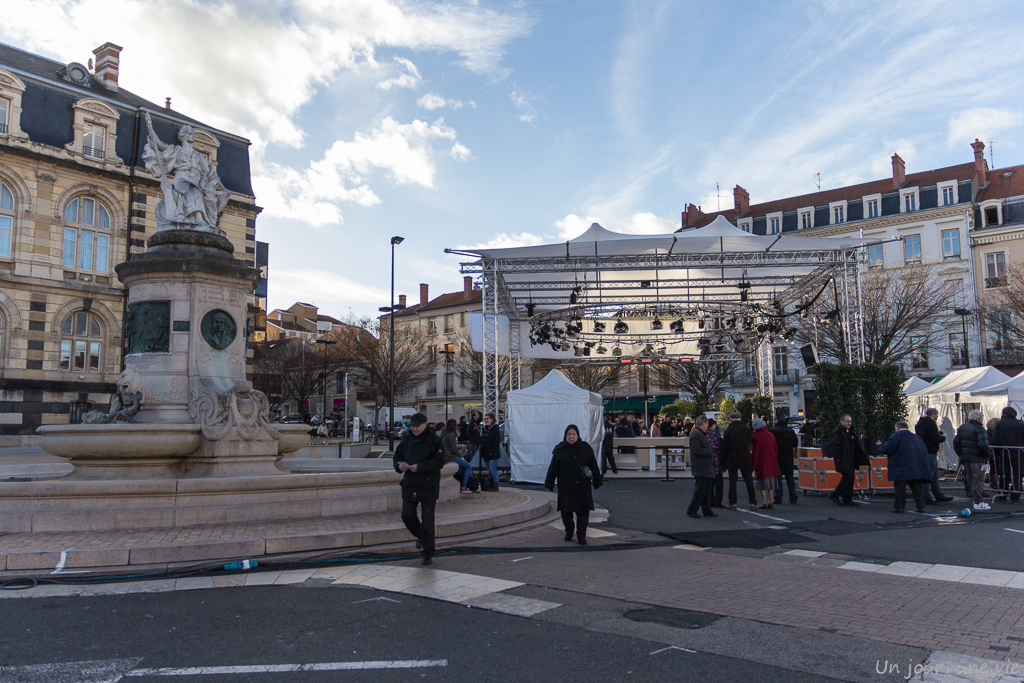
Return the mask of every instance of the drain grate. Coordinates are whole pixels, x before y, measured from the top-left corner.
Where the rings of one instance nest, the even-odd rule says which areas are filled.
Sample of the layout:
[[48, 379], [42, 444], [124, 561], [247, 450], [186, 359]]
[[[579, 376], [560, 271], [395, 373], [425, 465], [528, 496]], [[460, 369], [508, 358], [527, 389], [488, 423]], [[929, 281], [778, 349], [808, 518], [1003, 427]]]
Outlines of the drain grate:
[[721, 616], [713, 614], [677, 608], [659, 607], [655, 607], [647, 609], [639, 609], [626, 612], [623, 616], [633, 621], [651, 623], [682, 629], [700, 629], [708, 626], [719, 620]]

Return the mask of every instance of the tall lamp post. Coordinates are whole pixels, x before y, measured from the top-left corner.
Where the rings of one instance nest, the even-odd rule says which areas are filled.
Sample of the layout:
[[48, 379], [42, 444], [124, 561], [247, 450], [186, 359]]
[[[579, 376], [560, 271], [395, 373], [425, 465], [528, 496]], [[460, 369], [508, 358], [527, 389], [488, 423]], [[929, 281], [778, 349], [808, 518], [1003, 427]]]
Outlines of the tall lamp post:
[[327, 406], [327, 381], [328, 367], [327, 358], [328, 346], [338, 343], [334, 340], [330, 340], [321, 338], [314, 341], [316, 342], [314, 343], [323, 345], [324, 351], [323, 358], [324, 362], [323, 383], [322, 424], [326, 424], [327, 414], [326, 408]]
[[390, 305], [387, 309], [382, 307], [378, 310], [389, 312], [390, 328], [389, 393], [389, 451], [394, 452], [395, 401], [394, 397], [395, 381], [394, 367], [395, 361], [394, 312], [406, 308], [402, 306], [394, 306], [395, 246], [403, 242], [405, 238], [395, 235], [391, 239], [391, 282]]
[[954, 308], [954, 314], [961, 316], [962, 322], [963, 342], [965, 358], [965, 367], [970, 368], [969, 348], [966, 324], [966, 317], [972, 312], [965, 308]]
[[449, 392], [448, 383], [448, 371], [455, 350], [446, 348], [441, 352], [444, 357], [444, 379], [445, 413], [445, 423], [447, 424], [449, 417], [449, 411], [448, 396]]

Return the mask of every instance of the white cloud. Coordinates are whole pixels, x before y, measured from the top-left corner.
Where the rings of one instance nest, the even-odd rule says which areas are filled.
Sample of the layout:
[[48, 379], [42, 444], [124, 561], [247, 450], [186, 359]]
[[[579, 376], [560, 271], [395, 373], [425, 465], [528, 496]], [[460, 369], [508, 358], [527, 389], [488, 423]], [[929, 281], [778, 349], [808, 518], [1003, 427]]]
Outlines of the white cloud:
[[493, 236], [489, 241], [473, 245], [463, 246], [457, 248], [464, 250], [483, 249], [506, 248], [529, 246], [533, 246], [544, 244], [545, 240], [542, 236], [526, 232], [519, 233], [499, 233]]
[[386, 304], [391, 293], [388, 289], [371, 287], [361, 282], [343, 277], [334, 272], [311, 269], [300, 270], [275, 270], [271, 282], [271, 296], [276, 306], [287, 306], [296, 301], [306, 301], [317, 305], [321, 313], [338, 317], [343, 317], [343, 310], [352, 308], [362, 311], [368, 302], [380, 301]]
[[1005, 108], [975, 108], [959, 112], [951, 117], [949, 124], [948, 145], [952, 148], [966, 147], [977, 138], [986, 143], [997, 138], [1000, 133], [1020, 126], [1024, 118], [1021, 111], [1003, 107]]
[[[440, 95], [431, 92], [424, 95], [417, 99], [416, 104], [421, 107], [432, 111], [441, 108], [447, 107], [454, 110], [460, 109], [467, 105], [460, 100], [447, 99]], [[470, 101], [469, 104], [472, 108], [476, 108], [475, 102]]]
[[302, 172], [275, 164], [267, 164], [265, 172], [254, 178], [254, 185], [268, 215], [301, 219], [315, 226], [342, 222], [341, 213], [336, 203], [349, 202], [371, 207], [381, 201], [368, 184], [368, 178], [381, 170], [398, 184], [412, 184], [432, 188], [436, 167], [434, 160], [438, 153], [438, 146], [447, 147], [449, 155], [458, 160], [467, 160], [471, 151], [456, 140], [456, 131], [446, 125], [442, 117], [429, 124], [418, 119], [406, 124], [399, 123], [390, 117], [386, 118], [368, 134], [357, 133], [351, 141], [337, 141], [325, 153], [323, 158], [312, 163]]
[[542, 99], [537, 95], [522, 90], [513, 82], [513, 88], [509, 95], [515, 107], [523, 112], [518, 116], [519, 120], [528, 123], [532, 123], [538, 115], [533, 103]]
[[506, 13], [467, 4], [436, 5], [384, 0], [346, 0], [343, 6], [324, 0], [221, 0], [213, 4], [188, 0], [121, 0], [113, 11], [109, 0], [5, 0], [0, 36], [7, 42], [66, 61], [87, 61], [93, 48], [112, 38], [123, 47], [119, 82], [131, 91], [158, 103], [171, 95], [175, 109], [218, 128], [282, 145], [301, 146], [305, 134], [294, 118], [301, 107], [311, 101], [318, 87], [333, 84], [341, 72], [359, 73], [379, 69], [374, 52], [381, 47], [458, 53], [458, 64], [475, 73], [498, 79], [507, 73], [500, 65], [508, 42], [529, 32], [532, 20], [520, 11]]
[[378, 83], [377, 87], [383, 90], [388, 91], [394, 88], [416, 89], [423, 80], [415, 64], [406, 58], [395, 56], [395, 62], [401, 65], [405, 68], [405, 72], [394, 77], [385, 80]]
[[633, 234], [660, 234], [673, 232], [681, 226], [677, 223], [661, 217], [649, 212], [643, 212], [634, 214], [629, 223], [621, 232]]

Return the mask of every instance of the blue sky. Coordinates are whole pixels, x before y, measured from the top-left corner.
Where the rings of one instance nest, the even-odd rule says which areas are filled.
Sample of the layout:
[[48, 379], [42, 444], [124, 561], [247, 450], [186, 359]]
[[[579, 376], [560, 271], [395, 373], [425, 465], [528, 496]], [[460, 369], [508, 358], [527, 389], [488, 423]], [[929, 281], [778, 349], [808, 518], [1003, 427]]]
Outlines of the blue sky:
[[402, 2], [395, 0], [191, 1], [177, 0], [8, 0], [0, 40], [65, 61], [86, 61], [93, 48], [109, 40], [123, 46], [120, 85], [158, 103], [171, 95], [176, 110], [253, 140], [251, 153], [257, 203], [266, 208], [257, 223], [257, 239], [271, 243], [270, 307], [286, 307], [298, 299], [315, 303], [330, 316], [372, 315], [389, 300], [390, 236], [407, 238], [397, 249], [396, 291], [417, 299], [421, 281], [430, 284], [431, 296], [462, 288], [457, 258], [443, 254], [445, 246], [536, 244], [574, 237], [595, 221], [614, 231], [646, 233], [674, 230], [688, 201], [712, 210], [731, 207], [733, 185], [745, 186], [754, 202], [815, 191], [819, 171], [823, 189], [890, 176], [892, 152], [899, 152], [912, 172], [972, 161], [971, 140], [993, 141], [996, 167], [1024, 163], [1024, 53], [1018, 47], [1024, 19], [1019, 2], [722, 2], [514, 1]]

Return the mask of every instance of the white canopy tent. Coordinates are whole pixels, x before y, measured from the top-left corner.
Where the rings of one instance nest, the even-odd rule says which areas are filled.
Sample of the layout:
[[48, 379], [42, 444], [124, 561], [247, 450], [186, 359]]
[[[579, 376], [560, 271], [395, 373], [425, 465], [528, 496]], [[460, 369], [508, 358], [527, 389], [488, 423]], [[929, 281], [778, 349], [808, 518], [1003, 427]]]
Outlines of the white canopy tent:
[[921, 416], [930, 406], [938, 409], [940, 427], [947, 438], [939, 453], [940, 466], [946, 469], [953, 469], [957, 466], [958, 460], [952, 445], [956, 431], [965, 420], [965, 408], [981, 402], [971, 394], [1002, 383], [1009, 379], [1008, 375], [990, 366], [953, 371], [940, 381], [908, 396], [911, 406], [916, 408], [916, 416]]
[[589, 443], [600, 461], [600, 449], [603, 439], [603, 400], [600, 395], [578, 387], [559, 370], [553, 370], [541, 380], [528, 388], [508, 392], [506, 402], [506, 426], [509, 443], [509, 455], [512, 479], [517, 482], [543, 483], [550, 463], [552, 450], [563, 438], [565, 428], [570, 424], [578, 425], [581, 439]]
[[905, 395], [909, 396], [911, 394], [927, 388], [931, 386], [931, 383], [917, 376], [912, 376], [903, 383], [901, 389]]
[[[1000, 417], [1003, 408], [1008, 406], [1014, 408], [1019, 416], [1024, 414], [1024, 372], [1010, 379], [983, 389], [974, 390], [969, 393], [968, 402], [977, 402], [981, 404], [986, 420]], [[962, 395], [960, 400], [965, 401]]]

